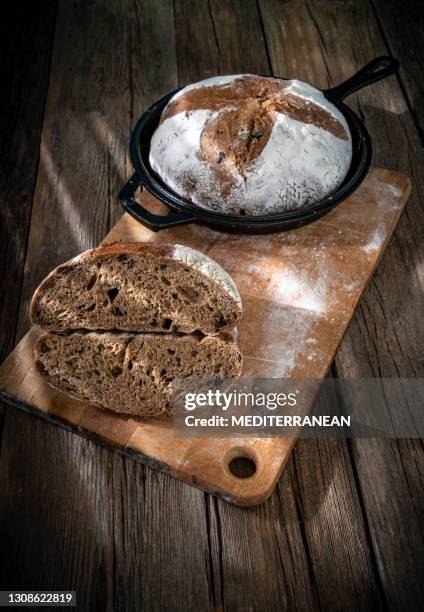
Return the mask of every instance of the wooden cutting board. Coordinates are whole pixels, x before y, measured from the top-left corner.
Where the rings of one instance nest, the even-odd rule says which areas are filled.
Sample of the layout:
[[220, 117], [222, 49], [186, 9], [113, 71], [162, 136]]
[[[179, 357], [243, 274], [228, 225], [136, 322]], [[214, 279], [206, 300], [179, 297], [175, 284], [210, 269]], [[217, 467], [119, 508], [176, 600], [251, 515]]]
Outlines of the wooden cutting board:
[[[359, 300], [389, 239], [410, 193], [409, 179], [395, 172], [376, 169], [367, 178], [357, 192], [328, 215], [312, 224], [290, 232], [262, 236], [230, 235], [195, 225], [184, 226], [154, 234], [125, 214], [103, 241], [149, 241], [185, 244], [205, 252], [221, 264], [234, 277], [242, 296], [244, 313], [239, 332], [244, 361], [244, 376], [263, 378], [324, 378]], [[250, 505], [262, 502], [271, 494], [295, 442], [294, 438], [178, 438], [174, 436], [171, 425], [160, 421], [125, 418], [72, 399], [48, 386], [34, 369], [32, 355], [33, 346], [39, 330], [32, 328], [0, 368], [0, 395], [9, 403], [77, 433], [87, 436], [175, 477], [239, 505]], [[254, 461], [256, 472], [249, 478], [238, 478], [229, 471], [228, 464], [234, 457], [247, 457]], [[149, 208], [158, 212], [164, 207], [146, 192], [139, 197]]]

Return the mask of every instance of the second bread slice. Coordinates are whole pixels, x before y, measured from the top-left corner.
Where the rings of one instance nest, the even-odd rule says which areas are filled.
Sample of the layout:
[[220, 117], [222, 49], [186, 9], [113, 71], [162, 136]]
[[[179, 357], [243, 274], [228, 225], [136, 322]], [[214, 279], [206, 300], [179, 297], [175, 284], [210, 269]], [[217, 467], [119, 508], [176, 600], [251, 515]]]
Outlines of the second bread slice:
[[130, 334], [119, 332], [73, 332], [65, 335], [47, 332], [41, 335], [36, 344], [34, 353], [37, 367], [51, 385], [78, 399], [119, 412], [139, 416], [166, 417], [171, 414], [171, 403], [175, 381], [190, 378], [212, 380], [235, 379], [240, 375], [242, 358], [235, 336], [227, 333], [212, 337], [203, 337], [196, 335], [156, 334]]

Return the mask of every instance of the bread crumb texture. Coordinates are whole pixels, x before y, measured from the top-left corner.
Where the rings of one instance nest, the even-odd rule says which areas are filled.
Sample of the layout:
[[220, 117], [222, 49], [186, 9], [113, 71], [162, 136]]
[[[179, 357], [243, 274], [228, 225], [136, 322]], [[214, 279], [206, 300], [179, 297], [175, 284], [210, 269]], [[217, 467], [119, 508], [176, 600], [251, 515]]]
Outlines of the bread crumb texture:
[[43, 282], [37, 290], [32, 301], [31, 316], [33, 323], [51, 331], [64, 331], [69, 329], [108, 330], [118, 330], [136, 332], [175, 332], [192, 333], [196, 331], [211, 335], [234, 328], [241, 316], [241, 300], [233, 280], [216, 262], [196, 250], [180, 245], [164, 245], [156, 246], [140, 243], [119, 243], [88, 251], [55, 269]]
[[40, 336], [35, 346], [35, 359], [37, 367], [50, 384], [77, 399], [87, 401], [94, 405], [121, 413], [147, 417], [169, 417], [172, 411], [171, 404], [175, 381], [192, 377], [212, 380], [233, 379], [240, 375], [242, 359], [238, 344], [234, 337], [228, 333], [214, 336], [163, 334], [130, 334], [119, 332], [72, 332], [67, 335], [47, 332]]
[[153, 245], [146, 243], [118, 243], [88, 251], [55, 269], [43, 282], [34, 295], [31, 307], [31, 320], [48, 331], [39, 338], [34, 351], [36, 366], [51, 385], [75, 398], [116, 412], [138, 416], [170, 416], [175, 381], [192, 377], [210, 380], [234, 379], [241, 374], [242, 359], [234, 327], [241, 316], [241, 300], [233, 280], [216, 262], [196, 250], [178, 245]]

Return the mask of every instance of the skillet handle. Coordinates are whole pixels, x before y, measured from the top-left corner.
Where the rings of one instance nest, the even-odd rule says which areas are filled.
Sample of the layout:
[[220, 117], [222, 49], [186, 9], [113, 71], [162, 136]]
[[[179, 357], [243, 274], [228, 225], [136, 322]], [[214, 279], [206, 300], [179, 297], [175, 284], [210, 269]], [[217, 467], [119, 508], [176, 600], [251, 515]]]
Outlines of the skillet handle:
[[376, 58], [366, 65], [350, 78], [334, 88], [328, 89], [323, 92], [330, 101], [339, 102], [351, 94], [365, 86], [398, 72], [400, 65], [397, 59], [386, 56]]
[[119, 199], [124, 209], [134, 218], [143, 225], [153, 231], [158, 231], [190, 223], [198, 220], [194, 215], [190, 215], [186, 213], [172, 211], [165, 215], [159, 215], [152, 213], [140, 205], [133, 197], [136, 190], [142, 184], [136, 173], [134, 174], [122, 189], [119, 194]]

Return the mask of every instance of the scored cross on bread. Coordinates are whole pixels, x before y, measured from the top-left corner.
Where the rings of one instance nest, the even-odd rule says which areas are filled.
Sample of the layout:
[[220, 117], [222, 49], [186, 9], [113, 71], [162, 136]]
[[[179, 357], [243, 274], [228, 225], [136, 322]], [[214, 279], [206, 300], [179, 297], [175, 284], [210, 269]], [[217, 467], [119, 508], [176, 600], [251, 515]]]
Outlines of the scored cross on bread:
[[325, 197], [339, 186], [347, 174], [352, 159], [352, 142], [348, 125], [342, 113], [321, 91], [303, 82], [247, 74], [214, 77], [186, 86], [174, 95], [163, 110], [159, 124], [150, 141], [149, 161], [152, 168], [168, 188], [200, 207], [220, 213], [236, 215], [262, 215], [275, 214], [313, 204]]

